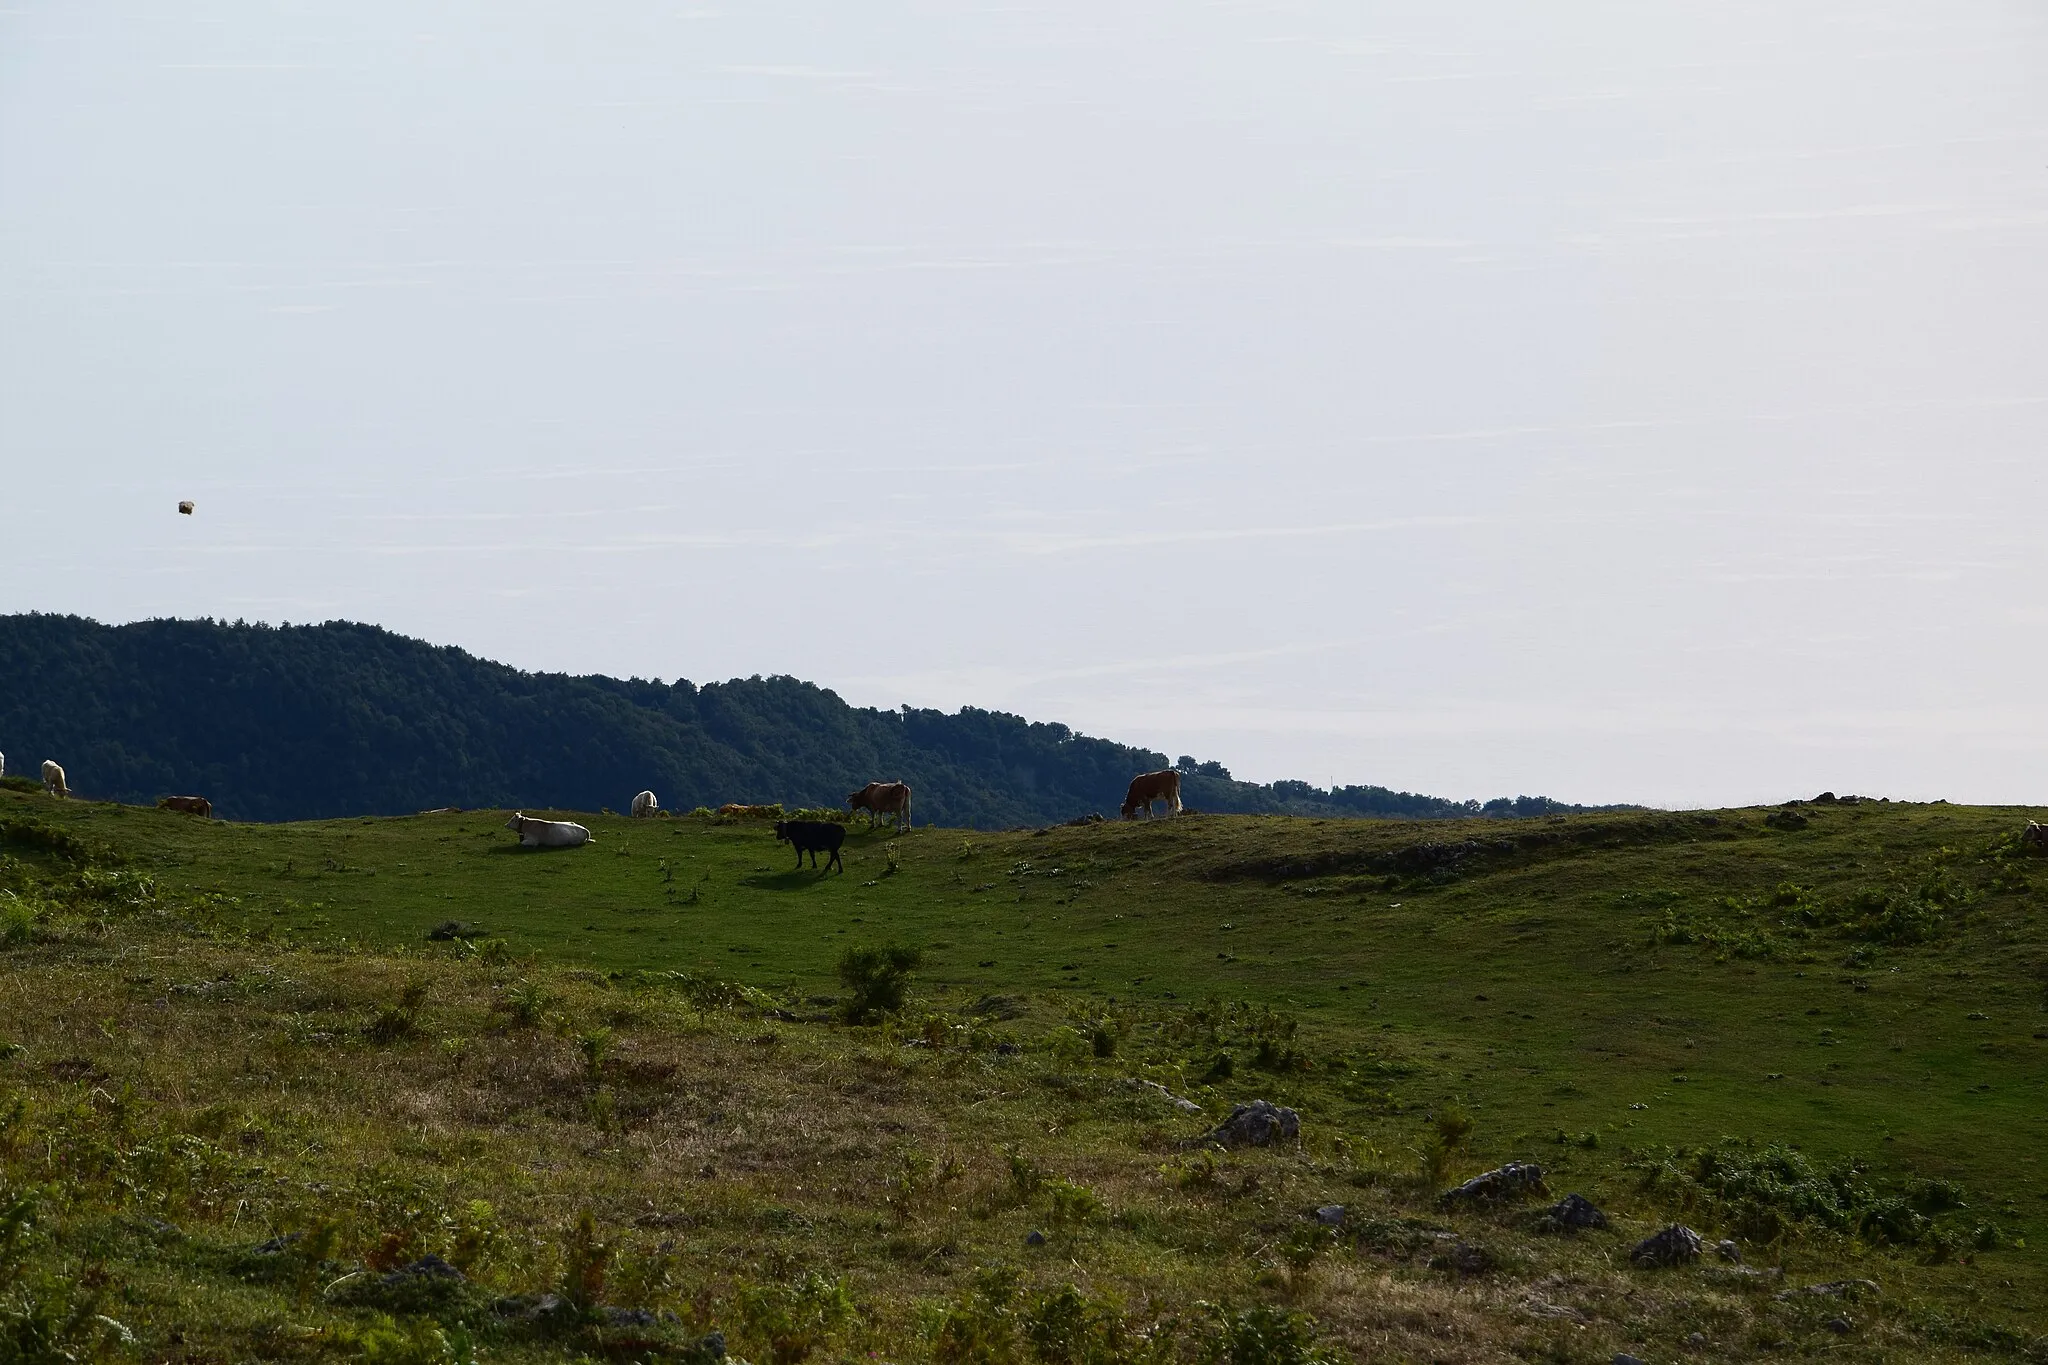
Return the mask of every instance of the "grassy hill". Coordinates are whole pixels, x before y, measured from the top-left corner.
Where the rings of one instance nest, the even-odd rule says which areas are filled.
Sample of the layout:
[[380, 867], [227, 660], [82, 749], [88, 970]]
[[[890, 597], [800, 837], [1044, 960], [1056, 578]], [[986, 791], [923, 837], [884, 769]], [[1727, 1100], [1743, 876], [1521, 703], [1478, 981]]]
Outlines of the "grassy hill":
[[[1221, 816], [991, 834], [948, 828], [850, 836], [844, 875], [798, 870], [761, 823], [585, 817], [598, 841], [576, 852], [514, 852], [500, 812], [253, 826], [0, 791], [0, 1262], [0, 1340], [61, 1339], [77, 1359], [708, 1359], [707, 1332], [747, 1359], [1305, 1361], [1324, 1357], [1469, 1360], [2048, 1359], [2048, 1094], [2048, 861], [2021, 855], [2022, 810], [1891, 804], [1425, 824]], [[1580, 1191], [1611, 1215], [1611, 1228], [1561, 1236], [1538, 1225], [1543, 1199], [1473, 1208], [1441, 1201], [1446, 1186], [1512, 1159], [1542, 1164], [1552, 1197]], [[878, 1024], [848, 1025], [836, 965], [849, 945], [921, 948], [909, 1006]], [[1300, 1143], [1222, 1152], [1197, 1140], [1235, 1104], [1259, 1097], [1300, 1111]], [[1640, 1269], [1628, 1249], [1672, 1220], [1737, 1244], [1744, 1261]], [[460, 1281], [401, 1273], [429, 1251], [464, 1268]], [[1310, 1215], [1344, 1204], [1334, 1231]]]
[[[632, 794], [649, 787], [676, 810], [730, 802], [834, 805], [872, 779], [910, 781], [920, 820], [990, 828], [1042, 823], [1097, 810], [1114, 814], [1132, 774], [1166, 766], [1168, 756], [992, 711], [856, 708], [817, 685], [782, 676], [706, 684], [529, 673], [362, 624], [288, 626], [160, 619], [110, 628], [75, 616], [0, 615], [0, 747], [22, 772], [55, 757], [80, 794], [147, 805], [165, 793], [203, 793], [227, 819], [281, 820], [403, 813], [446, 806], [628, 807]], [[1391, 817], [1525, 816], [1565, 808], [1537, 796], [1468, 803], [1361, 785], [1322, 790], [1302, 782], [1238, 783], [1219, 764], [1184, 758], [1186, 802], [1202, 810]]]

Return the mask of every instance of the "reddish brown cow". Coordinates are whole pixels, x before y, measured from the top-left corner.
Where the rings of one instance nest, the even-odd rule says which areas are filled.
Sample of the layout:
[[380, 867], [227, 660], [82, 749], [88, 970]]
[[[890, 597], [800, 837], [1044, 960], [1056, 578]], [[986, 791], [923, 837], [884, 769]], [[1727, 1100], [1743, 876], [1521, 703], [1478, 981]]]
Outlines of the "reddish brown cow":
[[867, 810], [869, 827], [873, 828], [880, 815], [895, 815], [898, 829], [907, 828], [910, 822], [911, 789], [906, 783], [872, 781], [860, 791], [850, 794], [846, 799], [850, 811]]
[[161, 798], [157, 804], [158, 808], [183, 812], [211, 819], [211, 803], [206, 797], [186, 795], [188, 796], [168, 796]]
[[1139, 809], [1143, 808], [1148, 819], [1152, 817], [1154, 803], [1162, 800], [1166, 802], [1171, 814], [1178, 815], [1182, 809], [1180, 794], [1181, 774], [1177, 771], [1169, 769], [1137, 775], [1131, 782], [1121, 809], [1121, 816], [1126, 819], [1133, 818]]

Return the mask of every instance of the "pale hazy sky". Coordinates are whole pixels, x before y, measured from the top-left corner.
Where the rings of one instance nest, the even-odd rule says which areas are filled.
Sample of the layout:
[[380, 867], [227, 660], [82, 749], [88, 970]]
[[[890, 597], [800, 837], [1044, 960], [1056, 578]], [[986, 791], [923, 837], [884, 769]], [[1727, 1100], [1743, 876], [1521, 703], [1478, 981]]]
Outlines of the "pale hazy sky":
[[2048, 803], [2048, 14], [2037, 0], [1374, 3], [519, 3], [11, 0], [0, 24], [0, 611], [365, 620], [530, 668], [668, 677], [796, 673], [860, 703], [995, 707], [1230, 765], [1240, 776], [1374, 782], [1450, 795], [1723, 804], [1835, 791]]

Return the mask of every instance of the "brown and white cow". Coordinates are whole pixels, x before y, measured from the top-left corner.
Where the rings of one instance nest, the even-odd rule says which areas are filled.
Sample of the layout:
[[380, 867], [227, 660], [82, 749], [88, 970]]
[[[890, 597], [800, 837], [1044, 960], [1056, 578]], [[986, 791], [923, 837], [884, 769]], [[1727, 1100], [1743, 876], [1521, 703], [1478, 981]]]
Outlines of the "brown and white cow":
[[51, 796], [65, 798], [69, 795], [64, 768], [54, 760], [46, 759], [41, 763], [41, 777], [46, 790]]
[[1173, 769], [1138, 774], [1131, 782], [1121, 809], [1121, 816], [1126, 819], [1133, 818], [1141, 807], [1148, 818], [1152, 818], [1154, 802], [1165, 801], [1171, 814], [1178, 815], [1182, 809], [1180, 796], [1181, 774]]
[[901, 781], [889, 782], [871, 781], [861, 791], [849, 794], [846, 800], [850, 811], [865, 810], [868, 814], [868, 825], [872, 829], [881, 815], [895, 815], [898, 829], [907, 828], [910, 822], [911, 788]]
[[186, 795], [184, 796], [167, 796], [160, 799], [157, 804], [158, 808], [188, 813], [211, 819], [211, 805], [208, 799], [201, 796]]

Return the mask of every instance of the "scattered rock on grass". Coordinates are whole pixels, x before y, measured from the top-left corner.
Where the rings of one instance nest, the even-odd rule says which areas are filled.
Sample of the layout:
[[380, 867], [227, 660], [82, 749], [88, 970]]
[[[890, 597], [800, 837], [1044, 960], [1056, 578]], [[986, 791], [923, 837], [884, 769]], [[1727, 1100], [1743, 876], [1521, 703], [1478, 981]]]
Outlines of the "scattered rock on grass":
[[1556, 1204], [1543, 1211], [1536, 1222], [1540, 1231], [1575, 1231], [1608, 1227], [1608, 1219], [1602, 1211], [1581, 1195], [1575, 1192], [1567, 1195]]
[[429, 1254], [421, 1259], [379, 1275], [348, 1278], [332, 1287], [330, 1298], [336, 1303], [350, 1306], [375, 1308], [391, 1313], [424, 1313], [443, 1308], [464, 1297], [470, 1288], [464, 1274], [437, 1255]]
[[1765, 816], [1764, 823], [1768, 827], [1785, 830], [1797, 830], [1806, 828], [1810, 823], [1809, 817], [1795, 810], [1786, 809], [1773, 812]]
[[1315, 1208], [1313, 1216], [1317, 1223], [1334, 1228], [1343, 1226], [1347, 1207], [1338, 1203]]
[[1847, 1279], [1835, 1281], [1819, 1283], [1781, 1292], [1775, 1297], [1780, 1300], [1788, 1300], [1803, 1296], [1838, 1297], [1853, 1297], [1859, 1292], [1877, 1293], [1880, 1287], [1874, 1282], [1866, 1279]]
[[1198, 1114], [1202, 1112], [1201, 1106], [1190, 1100], [1175, 1095], [1160, 1083], [1134, 1078], [1126, 1078], [1124, 1084], [1127, 1088], [1148, 1090], [1155, 1093], [1182, 1112], [1189, 1114]]
[[383, 1284], [393, 1286], [417, 1279], [444, 1279], [460, 1281], [466, 1278], [461, 1271], [435, 1254], [430, 1253], [419, 1260], [392, 1270], [382, 1277]]
[[1214, 1129], [1189, 1145], [1216, 1143], [1226, 1147], [1249, 1146], [1266, 1147], [1278, 1140], [1293, 1140], [1299, 1137], [1299, 1117], [1295, 1110], [1260, 1099], [1247, 1104], [1235, 1105], [1229, 1117]]
[[1496, 1203], [1519, 1199], [1547, 1192], [1543, 1182], [1543, 1168], [1533, 1163], [1510, 1162], [1500, 1167], [1481, 1174], [1444, 1193], [1440, 1198], [1447, 1203], [1457, 1202]]
[[1630, 1252], [1631, 1263], [1641, 1266], [1675, 1267], [1696, 1262], [1702, 1253], [1703, 1242], [1699, 1234], [1687, 1226], [1680, 1224], [1669, 1226], [1638, 1243]]
[[1824, 1324], [1829, 1330], [1839, 1335], [1845, 1335], [1853, 1330], [1853, 1321], [1845, 1316], [1837, 1316], [1827, 1320]]
[[1024, 1240], [1027, 1246], [1038, 1247], [1045, 1245], [1046, 1239], [1042, 1231], [1034, 1229], [1028, 1232]]
[[1732, 1239], [1724, 1239], [1715, 1243], [1713, 1248], [1716, 1255], [1722, 1261], [1738, 1265], [1742, 1264], [1743, 1260], [1738, 1244]]
[[438, 924], [428, 932], [427, 937], [430, 941], [443, 942], [474, 939], [483, 936], [484, 930], [478, 926], [463, 921], [451, 919]]

